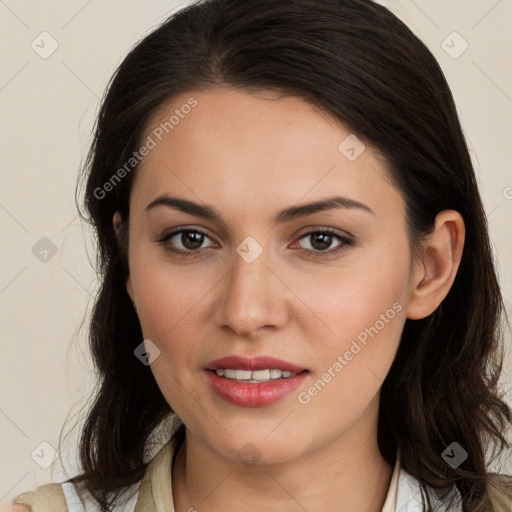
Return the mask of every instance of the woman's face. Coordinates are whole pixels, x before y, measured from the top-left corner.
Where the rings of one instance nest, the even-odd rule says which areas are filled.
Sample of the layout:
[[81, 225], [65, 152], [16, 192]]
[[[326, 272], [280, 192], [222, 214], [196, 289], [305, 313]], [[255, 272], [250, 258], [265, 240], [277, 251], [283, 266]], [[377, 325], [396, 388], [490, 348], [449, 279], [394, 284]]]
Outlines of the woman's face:
[[[225, 459], [267, 462], [283, 462], [319, 449], [343, 437], [373, 436], [380, 388], [394, 358], [404, 324], [413, 271], [403, 199], [392, 184], [387, 170], [372, 148], [363, 146], [342, 123], [300, 99], [263, 92], [257, 94], [227, 89], [214, 89], [175, 96], [150, 122], [146, 131], [144, 157], [134, 180], [130, 204], [128, 291], [135, 302], [145, 338], [161, 351], [150, 366], [166, 400], [195, 437]], [[243, 358], [214, 364], [217, 359], [231, 356]], [[305, 206], [332, 199], [324, 208]], [[264, 370], [295, 370], [295, 376]], [[281, 362], [253, 359], [264, 356], [278, 358]], [[214, 370], [240, 370], [219, 376]], [[194, 208], [182, 207], [175, 200], [185, 201]]]

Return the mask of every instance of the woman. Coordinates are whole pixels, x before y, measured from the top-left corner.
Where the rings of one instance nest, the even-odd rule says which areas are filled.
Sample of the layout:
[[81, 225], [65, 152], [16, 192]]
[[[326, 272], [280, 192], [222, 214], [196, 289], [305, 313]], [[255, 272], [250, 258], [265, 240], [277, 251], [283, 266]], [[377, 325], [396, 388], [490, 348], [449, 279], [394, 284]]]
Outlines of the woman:
[[[136, 46], [117, 70], [102, 106], [87, 167], [85, 205], [98, 237], [101, 286], [90, 325], [91, 349], [102, 380], [80, 439], [82, 474], [64, 483], [42, 486], [13, 500], [40, 510], [150, 510], [167, 511], [260, 510], [413, 511], [420, 510], [509, 511], [512, 504], [512, 478], [488, 471], [488, 446], [498, 453], [508, 445], [503, 434], [512, 421], [510, 410], [498, 394], [502, 344], [501, 329], [502, 300], [492, 260], [485, 217], [472, 166], [449, 87], [434, 57], [403, 23], [384, 8], [368, 0], [256, 0], [206, 0], [182, 9]], [[172, 438], [150, 459], [158, 428], [171, 428]]]

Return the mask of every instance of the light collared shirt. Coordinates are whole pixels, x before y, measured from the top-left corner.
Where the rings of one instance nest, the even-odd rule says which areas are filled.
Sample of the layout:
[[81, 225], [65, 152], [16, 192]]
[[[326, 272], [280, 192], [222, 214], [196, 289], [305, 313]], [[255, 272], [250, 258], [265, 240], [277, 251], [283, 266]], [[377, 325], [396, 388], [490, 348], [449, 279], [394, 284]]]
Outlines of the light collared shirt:
[[[174, 451], [173, 443], [168, 441], [152, 458], [141, 481], [125, 489], [115, 512], [175, 512], [172, 491], [172, 462]], [[401, 468], [400, 461], [400, 453], [398, 451], [387, 496], [381, 512], [424, 512], [422, 504], [420, 485], [418, 480]], [[63, 504], [58, 506], [52, 505], [47, 508], [43, 505], [39, 510], [51, 512], [59, 512], [67, 509], [67, 512], [98, 512], [99, 510], [92, 500], [86, 498], [82, 501], [76, 491], [74, 484], [65, 482], [60, 484], [50, 484], [37, 489], [46, 487], [48, 502]], [[441, 512], [463, 512], [458, 491], [454, 486], [451, 496], [455, 496], [457, 504], [448, 509], [432, 490], [427, 489], [435, 506], [435, 510]], [[14, 502], [32, 504], [34, 497], [34, 493], [25, 493], [15, 498]], [[173, 431], [182, 423], [176, 415], [171, 418]], [[48, 496], [50, 492], [59, 494], [59, 496]]]

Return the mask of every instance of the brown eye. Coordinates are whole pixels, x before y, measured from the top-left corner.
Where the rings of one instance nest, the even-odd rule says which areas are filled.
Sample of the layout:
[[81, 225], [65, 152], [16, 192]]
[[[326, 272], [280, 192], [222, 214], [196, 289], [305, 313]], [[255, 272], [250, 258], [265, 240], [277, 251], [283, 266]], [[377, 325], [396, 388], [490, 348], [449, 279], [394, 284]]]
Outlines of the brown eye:
[[181, 233], [180, 241], [186, 249], [196, 249], [200, 247], [203, 243], [204, 239], [204, 235], [202, 233], [189, 231], [185, 231]]
[[310, 237], [312, 247], [315, 249], [320, 250], [328, 249], [332, 243], [333, 237], [332, 235], [323, 233], [313, 233]]
[[212, 241], [209, 245], [203, 246], [206, 240], [212, 240], [206, 234], [198, 230], [186, 229], [182, 229], [164, 235], [160, 241], [158, 242], [163, 244], [169, 250], [181, 253], [187, 253], [198, 252], [199, 249], [215, 245]]
[[[350, 241], [347, 239], [331, 231], [316, 231], [310, 232], [301, 237], [300, 240], [305, 240], [309, 243], [302, 247], [308, 251], [313, 252], [331, 252], [338, 249], [341, 246], [350, 245]], [[332, 245], [336, 238], [339, 242], [333, 248]]]

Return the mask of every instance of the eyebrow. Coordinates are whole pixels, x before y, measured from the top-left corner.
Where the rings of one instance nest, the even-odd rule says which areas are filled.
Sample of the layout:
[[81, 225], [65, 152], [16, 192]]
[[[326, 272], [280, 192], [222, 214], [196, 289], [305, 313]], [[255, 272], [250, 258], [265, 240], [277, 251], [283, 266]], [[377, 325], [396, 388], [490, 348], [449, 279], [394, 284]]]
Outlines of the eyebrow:
[[[321, 200], [287, 208], [276, 214], [274, 218], [274, 222], [280, 224], [317, 213], [318, 212], [336, 209], [357, 209], [375, 215], [374, 211], [368, 206], [358, 201], [348, 198], [340, 196], [334, 196]], [[146, 206], [145, 210], [149, 211], [159, 206], [163, 206], [178, 210], [195, 216], [218, 221], [225, 225], [226, 224], [219, 212], [211, 206], [199, 204], [189, 200], [166, 195], [162, 195]]]

